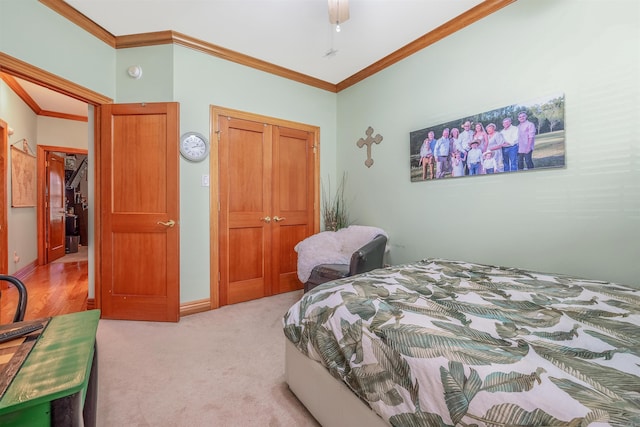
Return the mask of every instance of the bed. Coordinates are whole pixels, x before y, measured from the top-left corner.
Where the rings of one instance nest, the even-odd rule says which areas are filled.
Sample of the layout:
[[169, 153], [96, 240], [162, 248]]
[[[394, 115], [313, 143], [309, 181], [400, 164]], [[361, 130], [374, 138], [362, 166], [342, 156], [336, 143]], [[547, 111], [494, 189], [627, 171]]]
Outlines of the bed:
[[419, 262], [389, 267], [323, 284], [310, 291], [288, 310], [283, 319], [286, 342], [286, 379], [291, 389], [322, 425], [465, 426], [640, 426], [640, 290], [611, 283], [445, 259], [427, 259]]

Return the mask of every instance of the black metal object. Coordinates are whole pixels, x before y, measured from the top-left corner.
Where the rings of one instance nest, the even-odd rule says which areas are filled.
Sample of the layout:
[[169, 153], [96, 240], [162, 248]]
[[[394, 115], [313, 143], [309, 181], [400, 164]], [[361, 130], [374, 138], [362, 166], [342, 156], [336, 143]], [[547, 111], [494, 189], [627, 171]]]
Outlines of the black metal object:
[[19, 322], [23, 321], [26, 312], [27, 302], [27, 290], [24, 284], [20, 280], [13, 276], [4, 275], [0, 275], [0, 281], [6, 281], [12, 284], [18, 291], [19, 295], [18, 304], [16, 308], [16, 312], [14, 316], [13, 322]]
[[97, 404], [98, 382], [98, 356], [97, 341], [94, 345], [94, 351], [90, 374], [85, 397], [85, 401], [83, 409], [83, 413], [84, 427], [95, 427], [97, 418]]

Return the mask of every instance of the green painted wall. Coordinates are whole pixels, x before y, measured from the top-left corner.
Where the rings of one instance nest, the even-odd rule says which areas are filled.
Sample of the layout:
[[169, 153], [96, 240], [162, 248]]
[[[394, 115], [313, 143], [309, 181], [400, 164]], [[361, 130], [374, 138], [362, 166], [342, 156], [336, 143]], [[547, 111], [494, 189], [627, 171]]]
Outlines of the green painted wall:
[[[115, 102], [120, 103], [153, 102], [165, 102], [173, 100], [174, 77], [173, 64], [173, 44], [147, 47], [123, 49], [116, 50], [116, 66], [115, 70], [116, 92]], [[131, 78], [127, 73], [128, 67], [137, 65], [142, 68], [142, 77], [138, 79]]]
[[115, 98], [115, 88], [114, 71], [116, 54], [114, 49], [67, 20], [57, 13], [35, 0], [0, 0], [0, 16], [2, 20], [0, 27], [0, 51], [111, 98]]
[[[223, 60], [183, 47], [168, 45], [115, 50], [89, 35], [35, 0], [0, 0], [0, 16], [20, 15], [20, 22], [33, 22], [29, 40], [13, 35], [19, 33], [20, 25], [15, 23], [0, 26], [0, 50], [10, 55], [112, 98], [118, 103], [153, 102], [176, 101], [180, 103], [180, 132], [197, 131], [209, 136], [210, 128], [210, 106], [215, 105], [321, 127], [321, 175], [335, 175], [337, 95]], [[180, 159], [181, 259], [181, 303], [209, 298], [209, 188], [200, 186], [202, 175], [214, 175], [215, 171], [209, 170], [209, 161], [194, 164]], [[31, 230], [35, 241], [35, 216], [32, 221], [19, 225], [10, 221], [9, 228], [18, 232]], [[126, 71], [130, 65], [140, 65], [143, 70], [142, 78], [136, 80], [129, 77]], [[89, 294], [93, 298], [93, 256], [90, 249], [90, 275]], [[89, 161], [93, 161], [92, 121], [89, 125]], [[94, 237], [89, 233], [90, 248]], [[90, 209], [94, 196], [90, 193]], [[90, 169], [89, 180], [94, 178]]]
[[[88, 126], [86, 122], [74, 121], [36, 115], [26, 103], [7, 86], [4, 82], [0, 80], [0, 117], [14, 130], [14, 134], [9, 136], [9, 146], [17, 143], [17, 147], [22, 147], [21, 139], [26, 138], [35, 154], [37, 145], [59, 146], [88, 149]], [[15, 208], [11, 207], [12, 188], [11, 183], [11, 156], [9, 150], [6, 155], [8, 159], [6, 181], [8, 185], [8, 196], [7, 205], [2, 208], [7, 210], [8, 230], [8, 273], [12, 274], [30, 264], [37, 259], [37, 213], [35, 207], [25, 207]], [[34, 167], [33, 175], [37, 172]]]
[[[114, 50], [34, 0], [0, 0], [0, 16], [20, 16], [21, 20], [6, 20], [0, 27], [0, 51], [30, 63], [121, 102], [178, 101], [181, 107], [180, 133], [192, 130], [210, 134], [209, 109], [212, 104], [321, 127], [321, 176], [324, 180], [348, 173], [347, 196], [351, 204], [351, 218], [358, 223], [384, 227], [390, 234], [389, 262], [397, 263], [435, 256], [531, 268], [637, 284], [640, 223], [640, 165], [636, 125], [640, 119], [638, 79], [640, 56], [639, 4], [634, 0], [599, 1], [567, 0], [521, 0], [337, 95], [231, 63], [177, 45]], [[558, 91], [566, 93], [567, 168], [533, 172], [507, 177], [499, 176], [421, 183], [409, 182], [409, 131]], [[209, 190], [200, 185], [202, 174], [214, 174], [207, 161], [193, 165], [181, 159], [181, 303], [209, 297]], [[366, 149], [355, 146], [369, 125], [385, 139], [373, 148], [374, 166], [365, 168]], [[142, 65], [144, 77], [136, 81], [125, 75], [129, 65]], [[19, 36], [24, 21], [31, 21], [29, 38]], [[31, 225], [17, 226], [15, 233], [29, 232]]]
[[[321, 127], [321, 175], [335, 174], [336, 94], [314, 88], [182, 47], [174, 47], [174, 99], [180, 103], [181, 125], [180, 132], [196, 131], [208, 136], [213, 127], [210, 121], [210, 106], [217, 106]], [[202, 175], [214, 176], [215, 172], [209, 169], [209, 162], [191, 163], [181, 158], [180, 162], [181, 218], [181, 301], [193, 301], [209, 297], [209, 188], [200, 186]], [[215, 186], [215, 179], [210, 182]]]
[[[37, 213], [35, 207], [12, 208], [11, 163], [11, 146], [15, 143], [17, 148], [22, 148], [22, 139], [26, 139], [34, 153], [36, 149], [38, 126], [38, 116], [0, 79], [0, 116], [15, 133], [9, 137], [7, 151], [4, 156], [7, 160], [7, 167], [5, 179], [7, 184], [7, 205], [1, 208], [7, 211], [8, 231], [8, 273], [13, 274], [18, 270], [27, 266], [37, 258]], [[19, 257], [17, 263], [13, 256]], [[38, 171], [33, 170], [34, 177]]]
[[[640, 3], [634, 0], [599, 1], [567, 0], [521, 0], [338, 94], [338, 172], [348, 171], [348, 199], [352, 200], [351, 215], [358, 223], [379, 226], [390, 232], [389, 262], [402, 263], [429, 257], [443, 257], [564, 273], [640, 285], [640, 167], [638, 127], [640, 116]], [[534, 171], [508, 176], [489, 176], [411, 183], [409, 177], [409, 133], [428, 126], [562, 91], [566, 97], [566, 168]], [[367, 168], [363, 164], [367, 153], [354, 145], [369, 125], [385, 139], [373, 149], [374, 166]]]
[[[36, 0], [0, 0], [0, 17], [5, 18], [0, 26], [0, 51], [11, 56], [108, 97], [115, 98], [116, 81], [115, 76], [116, 51], [101, 41], [70, 22]], [[10, 208], [10, 199], [7, 208], [8, 212], [9, 244], [9, 274], [14, 272], [37, 260], [37, 221], [35, 208]], [[28, 138], [31, 143], [47, 145], [50, 141], [40, 141], [39, 135], [43, 128], [36, 123], [32, 128], [23, 124], [32, 113], [26, 106], [17, 108], [21, 101], [11, 102], [6, 100], [15, 95], [6, 85], [1, 84], [0, 117], [16, 130], [16, 134], [8, 139], [10, 144], [21, 138], [17, 133], [19, 129], [30, 129], [32, 136]], [[89, 122], [87, 129], [86, 142], [89, 148], [89, 163], [93, 164], [93, 125], [92, 110], [90, 107]], [[89, 297], [94, 298], [94, 281], [95, 269], [93, 253], [89, 252]], [[93, 246], [92, 219], [89, 220], [89, 247]], [[18, 252], [21, 260], [17, 263], [13, 262], [13, 252]], [[90, 187], [89, 195], [90, 209], [92, 209], [93, 191]], [[89, 168], [89, 180], [93, 181], [93, 170]]]
[[[209, 136], [213, 127], [210, 121], [210, 109], [212, 105], [308, 124], [321, 127], [321, 174], [335, 174], [336, 94], [321, 90], [249, 68], [180, 46], [165, 45], [117, 50], [116, 73], [116, 103], [174, 101], [180, 103], [180, 133], [196, 131]], [[210, 170], [209, 160], [198, 163], [192, 163], [180, 158], [181, 303], [209, 298], [210, 280], [209, 188], [201, 185], [203, 175], [209, 175], [211, 183], [215, 186], [215, 170]], [[125, 72], [130, 65], [141, 65], [143, 76], [137, 80], [130, 78]]]

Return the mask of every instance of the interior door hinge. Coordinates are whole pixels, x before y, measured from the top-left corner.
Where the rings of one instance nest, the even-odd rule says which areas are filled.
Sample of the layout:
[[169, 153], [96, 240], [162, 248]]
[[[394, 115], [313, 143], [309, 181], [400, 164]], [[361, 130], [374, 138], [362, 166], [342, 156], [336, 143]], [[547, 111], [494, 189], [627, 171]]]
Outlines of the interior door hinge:
[[218, 130], [214, 132], [217, 134], [217, 139], [219, 143], [221, 136], [220, 137], [221, 133], [221, 132], [222, 131]]

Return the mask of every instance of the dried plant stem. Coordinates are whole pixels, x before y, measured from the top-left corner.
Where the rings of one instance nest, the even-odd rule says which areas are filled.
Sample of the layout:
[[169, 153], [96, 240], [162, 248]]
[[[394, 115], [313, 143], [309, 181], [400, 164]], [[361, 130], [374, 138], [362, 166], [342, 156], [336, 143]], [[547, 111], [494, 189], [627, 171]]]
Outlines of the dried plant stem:
[[330, 179], [328, 179], [328, 187], [325, 192], [324, 184], [322, 187], [323, 211], [322, 209], [325, 231], [336, 231], [342, 228], [348, 227], [348, 217], [347, 208], [344, 195], [346, 180], [346, 172], [344, 172], [335, 194], [332, 199], [330, 196], [331, 190]]

